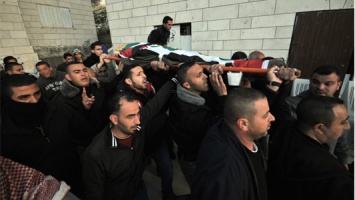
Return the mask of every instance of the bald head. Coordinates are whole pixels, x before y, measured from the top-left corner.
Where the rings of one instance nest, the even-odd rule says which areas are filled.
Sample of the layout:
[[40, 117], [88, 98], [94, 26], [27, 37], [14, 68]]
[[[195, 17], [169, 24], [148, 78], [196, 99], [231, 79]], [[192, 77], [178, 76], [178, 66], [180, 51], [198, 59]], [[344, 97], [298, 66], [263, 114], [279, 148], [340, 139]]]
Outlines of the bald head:
[[248, 57], [248, 60], [261, 60], [266, 57], [265, 56], [262, 52], [259, 51], [254, 51], [250, 53]]

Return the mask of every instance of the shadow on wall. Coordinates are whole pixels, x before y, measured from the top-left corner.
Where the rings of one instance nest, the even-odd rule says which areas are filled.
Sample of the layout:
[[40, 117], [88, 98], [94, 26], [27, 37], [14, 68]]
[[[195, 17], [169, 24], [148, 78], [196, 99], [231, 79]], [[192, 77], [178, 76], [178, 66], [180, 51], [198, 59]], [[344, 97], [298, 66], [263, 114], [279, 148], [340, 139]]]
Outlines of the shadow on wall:
[[66, 53], [70, 53], [72, 54], [74, 49], [78, 49], [84, 54], [84, 58], [88, 57], [91, 54], [90, 49], [90, 40], [87, 40], [89, 44], [85, 47], [83, 42], [83, 46], [75, 46], [55, 47], [35, 47], [34, 50], [38, 55], [39, 59], [40, 60], [48, 62], [55, 70], [56, 66], [64, 62], [63, 54]]

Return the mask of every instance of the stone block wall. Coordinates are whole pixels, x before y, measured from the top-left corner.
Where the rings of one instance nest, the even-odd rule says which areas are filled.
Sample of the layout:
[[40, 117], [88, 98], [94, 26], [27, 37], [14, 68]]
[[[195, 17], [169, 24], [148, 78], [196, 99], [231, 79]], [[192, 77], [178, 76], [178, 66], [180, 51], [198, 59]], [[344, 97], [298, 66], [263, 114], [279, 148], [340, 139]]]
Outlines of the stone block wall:
[[[0, 59], [2, 60], [4, 56], [12, 55], [18, 58], [20, 62], [24, 62], [25, 71], [30, 72], [33, 70], [35, 64], [39, 59], [62, 56], [65, 52], [72, 52], [75, 48], [79, 48], [87, 55], [89, 55], [89, 44], [97, 40], [96, 28], [94, 20], [93, 11], [90, 0], [6, 0], [0, 1], [1, 11], [0, 18], [1, 28]], [[44, 5], [62, 8], [69, 8], [70, 16], [73, 26], [70, 28], [64, 28], [44, 27], [41, 22], [38, 9], [38, 5]]]
[[[18, 59], [18, 62], [23, 63], [24, 66], [34, 66], [35, 61], [37, 61], [38, 57], [29, 41], [28, 37], [21, 14], [21, 12], [19, 8], [18, 1], [5, 0], [0, 2], [0, 32], [1, 30], [0, 39], [0, 56], [1, 60], [0, 63], [2, 63], [2, 59], [7, 56], [11, 55]], [[26, 68], [26, 72], [31, 70]]]
[[354, 8], [354, 2], [349, 0], [265, 0], [179, 0], [106, 0], [107, 10], [113, 45], [114, 47], [124, 43], [137, 42], [146, 42], [148, 35], [155, 25], [160, 25], [164, 16], [168, 15], [174, 19], [174, 23], [186, 23], [190, 22], [192, 27], [192, 50], [207, 54], [226, 58], [230, 58], [235, 51], [245, 51], [247, 54], [255, 50], [260, 50], [268, 56], [281, 57], [287, 59], [288, 51], [290, 44], [296, 12]]

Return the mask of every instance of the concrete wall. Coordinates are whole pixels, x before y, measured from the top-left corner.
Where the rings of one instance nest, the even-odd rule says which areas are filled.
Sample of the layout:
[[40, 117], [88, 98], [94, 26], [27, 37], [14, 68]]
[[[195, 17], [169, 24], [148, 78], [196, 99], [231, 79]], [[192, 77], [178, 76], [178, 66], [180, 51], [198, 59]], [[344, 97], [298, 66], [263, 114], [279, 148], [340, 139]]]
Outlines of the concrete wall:
[[[39, 59], [38, 57], [29, 41], [28, 37], [21, 14], [21, 12], [19, 8], [18, 1], [5, 0], [0, 2], [0, 28], [1, 32], [0, 37], [0, 57], [2, 62], [3, 57], [11, 55], [17, 58], [20, 63], [24, 62], [24, 66], [34, 66], [34, 62]], [[26, 71], [30, 71], [27, 68]]]
[[[1, 42], [0, 58], [10, 55], [17, 57], [20, 62], [24, 62], [25, 71], [31, 72], [35, 62], [42, 58], [55, 57], [61, 56], [66, 52], [71, 52], [76, 48], [83, 50], [85, 54], [89, 54], [88, 46], [85, 43], [85, 41], [93, 42], [97, 40], [96, 30], [93, 13], [93, 9], [90, 0], [4, 0], [0, 2], [1, 10], [0, 18], [1, 28], [1, 32], [0, 36]], [[70, 16], [73, 24], [73, 28], [57, 28], [43, 27], [40, 20], [37, 5], [45, 5], [66, 8], [70, 9]]]
[[268, 56], [287, 58], [296, 12], [353, 8], [354, 4], [353, 0], [264, 0], [106, 0], [107, 10], [113, 45], [114, 47], [124, 43], [137, 42], [146, 42], [148, 35], [155, 25], [160, 25], [164, 16], [169, 15], [174, 19], [174, 23], [182, 23], [191, 22], [192, 28], [192, 50], [210, 55], [228, 58], [236, 51], [243, 51], [249, 53], [254, 50], [260, 50]]

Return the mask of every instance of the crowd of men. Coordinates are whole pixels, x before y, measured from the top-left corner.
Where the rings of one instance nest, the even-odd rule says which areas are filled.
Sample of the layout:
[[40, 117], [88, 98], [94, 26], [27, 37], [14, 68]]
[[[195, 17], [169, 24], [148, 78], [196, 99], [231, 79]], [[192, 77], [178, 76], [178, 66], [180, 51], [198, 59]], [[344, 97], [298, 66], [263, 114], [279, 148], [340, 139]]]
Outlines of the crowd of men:
[[[158, 60], [152, 60], [150, 66], [144, 68], [139, 65], [119, 65], [120, 74], [115, 73], [113, 61], [109, 60], [100, 42], [94, 42], [91, 46], [91, 55], [85, 59], [79, 50], [75, 50], [74, 55], [67, 53], [62, 56], [66, 61], [55, 68], [45, 61], [36, 62], [36, 68], [40, 74], [39, 78], [26, 74], [22, 65], [12, 56], [4, 57], [5, 69], [1, 79], [1, 156], [32, 168], [66, 183], [71, 187], [71, 199], [148, 199], [147, 189], [142, 178], [144, 171], [152, 158], [161, 177], [162, 200], [180, 199], [174, 193], [172, 185], [174, 152], [173, 141], [177, 147], [177, 159], [191, 191], [190, 199], [217, 200], [242, 199], [247, 200], [302, 199], [337, 199], [346, 200], [354, 198], [353, 175], [349, 172], [346, 160], [346, 140], [341, 139], [344, 131], [352, 126], [348, 121], [349, 115], [342, 101], [333, 95], [340, 89], [342, 75], [339, 67], [328, 65], [316, 67], [310, 79], [310, 89], [293, 98], [289, 96], [292, 83], [297, 77], [296, 70], [275, 65], [271, 67], [264, 77], [258, 77], [253, 82], [246, 79], [238, 87], [230, 87], [225, 79], [225, 74], [219, 65], [211, 65], [206, 70], [194, 62], [184, 62], [176, 69]], [[167, 45], [173, 19], [167, 16], [160, 27], [152, 31], [148, 38], [149, 43]], [[255, 50], [248, 56], [242, 52], [236, 52], [231, 59], [252, 60], [273, 59]]]

